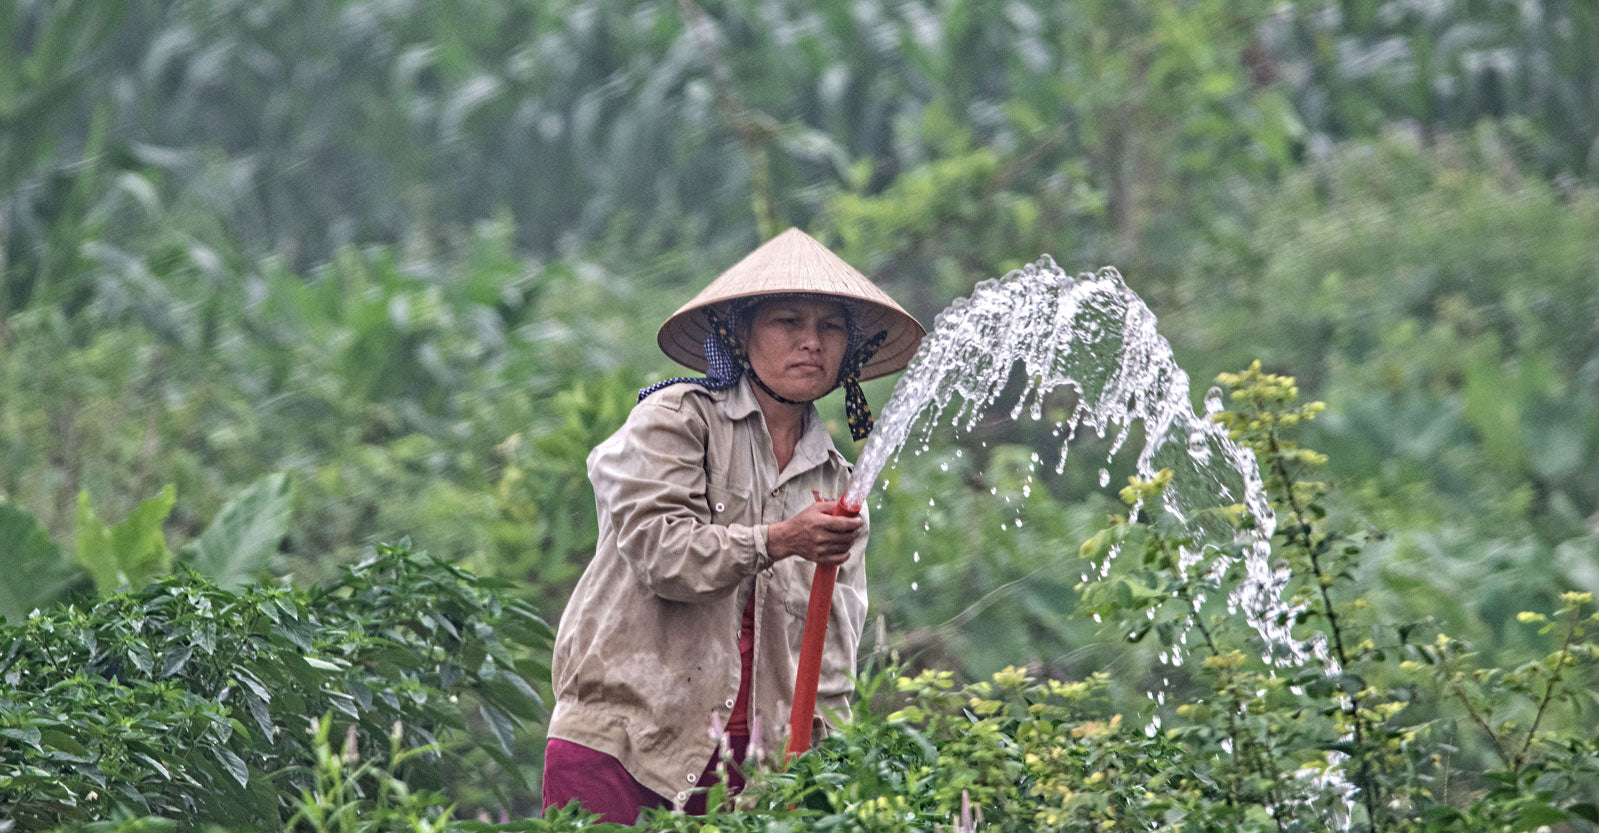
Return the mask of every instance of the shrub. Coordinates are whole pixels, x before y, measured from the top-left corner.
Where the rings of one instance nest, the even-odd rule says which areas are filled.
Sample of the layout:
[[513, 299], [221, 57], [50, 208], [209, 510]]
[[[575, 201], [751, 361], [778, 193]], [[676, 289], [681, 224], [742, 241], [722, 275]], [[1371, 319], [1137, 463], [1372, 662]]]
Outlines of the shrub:
[[[24, 831], [133, 813], [255, 828], [274, 829], [296, 811], [292, 797], [314, 787], [315, 743], [307, 716], [329, 714], [321, 729], [350, 733], [352, 754], [373, 758], [388, 752], [391, 732], [407, 747], [435, 747], [403, 770], [427, 778], [442, 758], [471, 767], [478, 748], [514, 774], [508, 751], [518, 724], [543, 719], [543, 703], [526, 680], [548, 677], [544, 661], [553, 634], [526, 604], [501, 599], [496, 585], [401, 545], [379, 547], [377, 555], [316, 590], [256, 585], [234, 594], [188, 572], [103, 599], [90, 607], [62, 606], [0, 631], [0, 816]], [[494, 740], [465, 732], [472, 706]]]

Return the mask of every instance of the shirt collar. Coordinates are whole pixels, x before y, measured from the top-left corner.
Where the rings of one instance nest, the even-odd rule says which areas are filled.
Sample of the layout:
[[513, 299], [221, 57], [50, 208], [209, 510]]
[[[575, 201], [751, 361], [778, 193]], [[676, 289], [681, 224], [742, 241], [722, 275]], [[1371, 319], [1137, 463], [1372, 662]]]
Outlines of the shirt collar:
[[[805, 428], [796, 446], [795, 457], [801, 464], [796, 467], [792, 461], [786, 472], [798, 472], [807, 470], [821, 463], [830, 457], [840, 466], [847, 468], [849, 464], [846, 458], [838, 451], [826, 426], [815, 406], [811, 404]], [[730, 388], [721, 405], [724, 416], [733, 422], [747, 418], [760, 413], [760, 406], [753, 389], [753, 385], [746, 377]]]
[[727, 396], [722, 400], [721, 407], [724, 416], [731, 421], [741, 420], [759, 412], [760, 407], [750, 383], [747, 378], [740, 378], [728, 391]]

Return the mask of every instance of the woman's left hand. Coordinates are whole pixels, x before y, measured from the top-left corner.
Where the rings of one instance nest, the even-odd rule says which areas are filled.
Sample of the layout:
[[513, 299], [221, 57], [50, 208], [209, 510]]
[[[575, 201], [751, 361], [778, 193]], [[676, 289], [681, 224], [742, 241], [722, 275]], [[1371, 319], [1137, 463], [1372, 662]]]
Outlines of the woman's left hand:
[[864, 525], [864, 521], [858, 516], [835, 515], [837, 501], [822, 501], [811, 505], [790, 519], [768, 526], [767, 551], [773, 562], [789, 557], [800, 557], [821, 565], [841, 565], [849, 559], [851, 550]]

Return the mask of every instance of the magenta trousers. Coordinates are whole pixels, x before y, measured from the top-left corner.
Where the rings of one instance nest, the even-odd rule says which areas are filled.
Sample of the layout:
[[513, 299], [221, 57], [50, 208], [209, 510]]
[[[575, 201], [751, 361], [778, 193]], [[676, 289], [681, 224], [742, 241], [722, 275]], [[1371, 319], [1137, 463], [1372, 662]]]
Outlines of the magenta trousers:
[[[672, 800], [651, 791], [634, 779], [616, 758], [582, 745], [551, 737], [547, 744], [544, 762], [542, 808], [561, 807], [576, 799], [589, 811], [599, 814], [599, 821], [633, 825], [644, 807], [672, 807]], [[718, 755], [713, 754], [698, 782], [701, 788], [716, 784]], [[690, 797], [684, 808], [691, 815], [703, 815], [706, 811], [706, 799], [702, 790]], [[736, 763], [743, 763], [749, 739], [735, 736], [728, 738]], [[728, 787], [736, 795], [744, 787], [744, 779], [736, 766], [728, 768]]]

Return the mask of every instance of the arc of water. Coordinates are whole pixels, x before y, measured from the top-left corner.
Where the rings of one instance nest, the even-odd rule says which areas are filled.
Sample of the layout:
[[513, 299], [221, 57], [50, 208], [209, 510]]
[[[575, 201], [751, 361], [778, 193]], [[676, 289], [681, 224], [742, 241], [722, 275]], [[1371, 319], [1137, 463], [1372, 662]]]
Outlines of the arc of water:
[[[1291, 636], [1282, 595], [1289, 572], [1270, 561], [1269, 539], [1276, 524], [1252, 453], [1235, 443], [1210, 416], [1222, 407], [1216, 390], [1205, 398], [1204, 415], [1194, 413], [1188, 376], [1175, 362], [1169, 343], [1155, 331], [1155, 316], [1113, 267], [1072, 277], [1047, 256], [997, 280], [984, 281], [938, 316], [933, 329], [897, 383], [859, 460], [841, 504], [859, 510], [882, 470], [913, 441], [924, 446], [958, 395], [953, 424], [968, 431], [1005, 390], [1014, 366], [1022, 366], [1027, 382], [1010, 412], [1013, 420], [1025, 412], [1039, 420], [1047, 394], [1065, 386], [1077, 396], [1075, 410], [1055, 434], [1065, 434], [1056, 471], [1062, 468], [1072, 440], [1083, 425], [1110, 439], [1112, 456], [1129, 440], [1135, 421], [1144, 427], [1143, 445], [1134, 462], [1141, 477], [1151, 477], [1162, 468], [1173, 469], [1172, 481], [1159, 497], [1160, 508], [1183, 525], [1193, 542], [1181, 548], [1181, 569], [1193, 569], [1212, 553], [1216, 577], [1233, 562], [1223, 549], [1241, 544], [1248, 578], [1228, 597], [1229, 608], [1241, 611], [1282, 664], [1304, 663], [1312, 652]], [[818, 665], [827, 612], [815, 595], [824, 580], [819, 569], [805, 644], [811, 645], [811, 619], [819, 614], [815, 658], [801, 658]], [[1254, 521], [1242, 532], [1217, 515], [1218, 502], [1241, 505]], [[799, 737], [801, 693], [796, 691], [792, 738]], [[814, 693], [814, 679], [802, 727], [808, 740]]]

